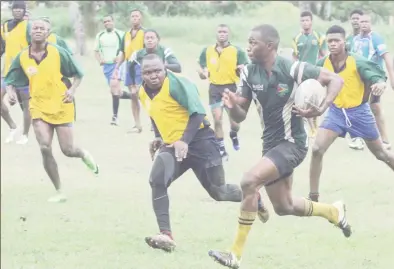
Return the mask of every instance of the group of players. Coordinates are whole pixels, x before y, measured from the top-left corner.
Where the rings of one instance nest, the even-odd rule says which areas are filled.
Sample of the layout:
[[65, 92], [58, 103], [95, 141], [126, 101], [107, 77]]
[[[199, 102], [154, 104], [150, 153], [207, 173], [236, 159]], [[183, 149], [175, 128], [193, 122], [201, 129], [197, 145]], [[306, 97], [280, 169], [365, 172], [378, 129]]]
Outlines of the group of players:
[[[172, 252], [176, 246], [170, 225], [168, 187], [188, 169], [192, 169], [201, 184], [211, 197], [217, 201], [242, 202], [236, 236], [229, 251], [209, 251], [209, 255], [217, 262], [230, 268], [239, 268], [247, 236], [257, 215], [262, 222], [269, 221], [269, 213], [258, 190], [264, 186], [275, 211], [279, 216], [322, 217], [340, 229], [347, 238], [351, 235], [351, 227], [347, 221], [344, 203], [326, 204], [318, 201], [318, 189], [323, 155], [336, 138], [349, 133], [352, 138], [362, 138], [375, 156], [394, 170], [394, 154], [385, 147], [368, 101], [370, 96], [380, 97], [386, 88], [386, 74], [378, 63], [351, 51], [347, 46], [345, 29], [336, 25], [327, 30], [325, 40], [330, 53], [311, 64], [304, 61], [308, 51], [322, 51], [323, 40], [311, 28], [312, 14], [301, 13], [302, 33], [296, 37], [295, 61], [277, 55], [280, 38], [276, 28], [266, 24], [254, 27], [249, 35], [247, 53], [250, 63], [243, 51], [229, 42], [229, 26], [218, 25], [216, 42], [201, 51], [198, 72], [202, 79], [209, 79], [210, 103], [214, 119], [214, 131], [210, 126], [196, 86], [192, 81], [175, 73], [181, 72], [181, 66], [171, 50], [159, 44], [160, 36], [156, 31], [142, 28], [142, 12], [134, 9], [131, 13], [131, 29], [124, 33], [115, 28], [112, 16], [103, 17], [105, 30], [97, 35], [95, 48], [97, 61], [101, 65], [113, 98], [113, 115], [111, 123], [117, 125], [119, 98], [130, 99], [135, 123], [134, 131], [140, 133], [142, 129], [139, 113], [141, 104], [150, 117], [155, 138], [149, 146], [153, 162], [149, 179], [152, 190], [152, 203], [160, 233], [144, 239], [150, 247]], [[12, 56], [9, 70], [5, 74], [4, 84], [11, 103], [17, 102], [17, 93], [28, 85], [30, 115], [43, 158], [44, 168], [59, 193], [50, 201], [59, 202], [67, 199], [61, 191], [57, 166], [51, 151], [52, 136], [56, 129], [62, 151], [66, 156], [81, 158], [94, 173], [98, 173], [98, 167], [89, 153], [73, 144], [72, 124], [75, 116], [74, 95], [83, 75], [71, 54], [63, 48], [48, 41], [50, 30], [46, 21], [42, 19], [31, 20], [31, 31], [27, 33], [28, 23], [19, 19], [19, 34], [24, 33], [26, 48]], [[244, 175], [240, 184], [226, 184], [222, 161], [228, 156], [223, 141], [222, 116], [224, 107], [230, 116], [231, 129], [230, 136], [235, 150], [239, 149], [238, 133], [239, 125], [246, 117], [252, 100], [257, 105], [264, 128], [262, 157]], [[317, 132], [312, 149], [310, 199], [292, 196], [293, 171], [305, 159], [308, 149], [308, 136], [305, 130], [303, 118], [313, 119], [328, 112]], [[305, 110], [294, 106], [294, 96], [297, 86], [307, 79], [316, 79], [327, 88], [327, 95], [320, 108], [311, 107]], [[15, 20], [22, 17], [26, 9], [15, 4], [12, 9]], [[350, 45], [364, 47], [361, 43], [367, 36], [355, 36]], [[5, 57], [13, 38], [10, 30], [5, 38]], [[352, 14], [353, 28], [357, 29], [358, 22], [353, 16], [357, 12]], [[129, 89], [129, 93], [122, 91], [121, 80]], [[392, 79], [392, 65], [388, 65], [388, 72]], [[377, 53], [384, 56], [382, 45]]]

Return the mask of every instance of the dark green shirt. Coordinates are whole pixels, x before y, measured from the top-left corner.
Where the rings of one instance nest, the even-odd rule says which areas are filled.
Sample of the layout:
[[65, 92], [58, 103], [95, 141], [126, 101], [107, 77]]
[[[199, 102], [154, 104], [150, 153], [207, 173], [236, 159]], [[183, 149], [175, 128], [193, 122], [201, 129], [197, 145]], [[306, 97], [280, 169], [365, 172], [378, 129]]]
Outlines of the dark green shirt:
[[[293, 62], [281, 56], [277, 56], [271, 75], [268, 75], [266, 71], [259, 65], [254, 63], [246, 65], [241, 73], [240, 82], [237, 93], [251, 101], [253, 99], [259, 102], [263, 111], [263, 119], [265, 127], [263, 135], [264, 150], [268, 150], [276, 146], [283, 141], [287, 141], [295, 143], [300, 146], [307, 147], [307, 135], [305, 131], [303, 118], [299, 117], [292, 113], [292, 107], [294, 103], [294, 91], [298, 85], [296, 81], [302, 82], [308, 79], [317, 79], [320, 73], [320, 68], [307, 63]], [[300, 67], [301, 63], [305, 68]]]
[[293, 52], [299, 61], [304, 61], [311, 64], [315, 64], [318, 60], [321, 51], [325, 51], [327, 47], [325, 37], [321, 34], [315, 31], [309, 34], [299, 33], [293, 40]]

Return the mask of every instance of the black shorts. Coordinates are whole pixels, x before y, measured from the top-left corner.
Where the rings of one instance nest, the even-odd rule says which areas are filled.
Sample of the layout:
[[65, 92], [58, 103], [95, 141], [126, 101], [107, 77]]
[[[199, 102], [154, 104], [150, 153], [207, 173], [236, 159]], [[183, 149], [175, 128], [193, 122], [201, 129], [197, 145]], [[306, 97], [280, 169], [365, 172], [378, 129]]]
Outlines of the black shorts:
[[[192, 169], [196, 176], [204, 187], [210, 184], [220, 185], [221, 183], [225, 182], [224, 172], [222, 164], [222, 159], [219, 146], [215, 138], [214, 131], [209, 128], [205, 128], [198, 131], [197, 138], [189, 144], [187, 158], [180, 162], [175, 161], [175, 168], [172, 178], [168, 184], [169, 184], [181, 176], [185, 172], [190, 169]], [[170, 148], [164, 146], [160, 148], [159, 155], [163, 153], [170, 153], [175, 160], [175, 153], [174, 148]], [[210, 182], [217, 180], [221, 182]]]
[[212, 82], [209, 86], [209, 104], [212, 110], [212, 108], [215, 108], [220, 107], [222, 104], [222, 95], [225, 89], [228, 89], [233, 92], [236, 92], [237, 88], [236, 84], [230, 84], [220, 85], [212, 84]]
[[306, 156], [308, 151], [308, 148], [300, 146], [294, 143], [287, 141], [283, 141], [276, 146], [268, 149], [263, 149], [263, 156], [269, 159], [273, 162], [277, 169], [279, 173], [279, 178], [273, 181], [267, 183], [266, 186], [270, 185], [274, 183], [278, 180], [286, 178], [292, 175], [293, 171], [297, 167], [302, 163]]
[[378, 96], [371, 94], [370, 97], [370, 104], [380, 103], [381, 97], [382, 96]]

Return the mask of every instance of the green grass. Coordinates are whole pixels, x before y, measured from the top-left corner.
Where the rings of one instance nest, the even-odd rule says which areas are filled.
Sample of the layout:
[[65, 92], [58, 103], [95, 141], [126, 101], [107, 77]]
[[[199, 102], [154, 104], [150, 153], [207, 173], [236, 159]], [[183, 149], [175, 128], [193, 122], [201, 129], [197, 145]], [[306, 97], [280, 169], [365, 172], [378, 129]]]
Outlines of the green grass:
[[[80, 161], [62, 156], [56, 138], [53, 143], [54, 152], [69, 201], [64, 204], [47, 204], [46, 199], [53, 194], [53, 189], [42, 167], [40, 153], [32, 131], [28, 145], [22, 146], [12, 144], [2, 145], [1, 180], [3, 193], [1, 204], [1, 268], [10, 269], [220, 269], [219, 265], [213, 263], [207, 255], [209, 249], [226, 249], [232, 242], [237, 222], [239, 205], [234, 203], [220, 203], [212, 201], [192, 173], [188, 172], [175, 182], [170, 189], [172, 227], [178, 246], [176, 253], [167, 254], [150, 249], [145, 245], [144, 237], [157, 233], [155, 218], [152, 210], [148, 177], [151, 164], [147, 145], [152, 138], [148, 117], [143, 113], [145, 131], [140, 135], [126, 134], [132, 125], [130, 104], [127, 100], [121, 103], [120, 126], [115, 128], [109, 125], [111, 113], [111, 99], [100, 68], [91, 57], [77, 57], [87, 74], [77, 94], [78, 118], [75, 128], [76, 143], [91, 151], [100, 165], [101, 174], [97, 177], [91, 175]], [[275, 216], [265, 194], [264, 199], [268, 204], [272, 215], [270, 221], [264, 225], [256, 221], [247, 244], [242, 268], [249, 269], [382, 269], [391, 268], [394, 219], [392, 197], [394, 192], [393, 173], [368, 152], [356, 152], [348, 149], [345, 140], [338, 140], [328, 152], [325, 160], [322, 181], [322, 200], [330, 202], [343, 198], [347, 202], [349, 217], [355, 231], [352, 238], [346, 240], [339, 230], [321, 219], [312, 219], [289, 217]], [[240, 131], [241, 151], [237, 152], [230, 150], [230, 159], [225, 168], [228, 182], [239, 183], [243, 173], [259, 159], [261, 150], [260, 125], [256, 111], [252, 108]], [[204, 104], [208, 104], [207, 83], [199, 80], [195, 70], [195, 60], [201, 46], [196, 44], [185, 44], [183, 40], [169, 38], [162, 41], [174, 50], [183, 65], [185, 75], [197, 82]], [[308, 172], [310, 155], [296, 171], [294, 181], [294, 194], [305, 196], [308, 192]], [[391, 140], [394, 141], [394, 93], [390, 91], [384, 95], [383, 104]], [[19, 124], [22, 120], [20, 109], [14, 105], [12, 114]], [[2, 121], [1, 140], [5, 139], [7, 128]], [[225, 130], [230, 130], [225, 117]], [[229, 139], [226, 146], [231, 147]]]

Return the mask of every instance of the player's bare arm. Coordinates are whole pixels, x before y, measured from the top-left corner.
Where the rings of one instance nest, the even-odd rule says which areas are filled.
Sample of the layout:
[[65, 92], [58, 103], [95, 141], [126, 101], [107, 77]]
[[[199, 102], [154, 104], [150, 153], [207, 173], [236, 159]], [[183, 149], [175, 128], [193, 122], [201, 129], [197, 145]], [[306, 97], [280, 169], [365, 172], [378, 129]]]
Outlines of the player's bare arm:
[[342, 78], [338, 75], [332, 72], [331, 72], [324, 68], [321, 68], [320, 74], [317, 80], [322, 84], [322, 85], [327, 87], [327, 94], [319, 110], [319, 114], [318, 116], [322, 115], [325, 111], [333, 102], [341, 90], [343, 86], [344, 82]]
[[230, 117], [235, 121], [235, 122], [240, 123], [245, 120], [251, 101], [228, 90], [224, 90], [226, 91], [223, 94], [223, 98], [222, 98], [224, 105], [228, 108]]
[[391, 84], [391, 87], [394, 91], [394, 70], [393, 61], [391, 57], [390, 53], [386, 52], [382, 57], [385, 63], [389, 79]]

